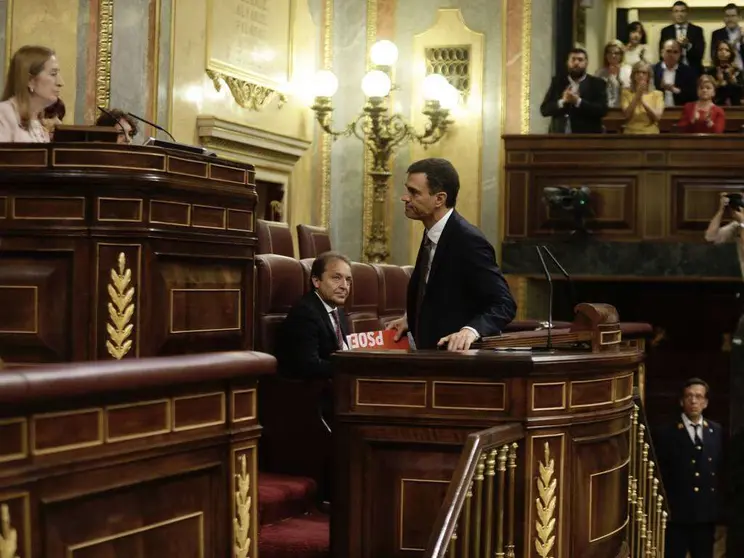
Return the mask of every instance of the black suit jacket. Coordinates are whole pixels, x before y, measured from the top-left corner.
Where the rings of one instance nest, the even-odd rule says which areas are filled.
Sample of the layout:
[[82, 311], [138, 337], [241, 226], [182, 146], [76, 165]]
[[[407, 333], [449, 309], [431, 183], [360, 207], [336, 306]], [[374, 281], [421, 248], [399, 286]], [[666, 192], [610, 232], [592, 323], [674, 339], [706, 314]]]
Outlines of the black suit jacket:
[[[703, 69], [702, 62], [705, 49], [705, 41], [702, 27], [687, 22], [687, 37], [690, 42], [690, 48], [686, 52], [687, 63], [691, 68], [695, 70], [697, 77], [701, 74]], [[668, 40], [677, 40], [676, 26], [673, 24], [662, 28], [659, 43], [659, 51], [660, 53], [664, 43]]]
[[[724, 27], [713, 31], [711, 38], [710, 52], [711, 60], [714, 60], [715, 51], [718, 45], [721, 41], [728, 42], [728, 32], [726, 27]], [[744, 56], [744, 48], [741, 42], [734, 46], [737, 47], [740, 55]]]
[[436, 247], [420, 312], [416, 316], [416, 306], [419, 280], [423, 280], [422, 273], [425, 264], [421, 248], [408, 286], [407, 301], [407, 316], [409, 328], [415, 339], [418, 349], [435, 349], [440, 338], [455, 332], [466, 326], [474, 328], [482, 337], [498, 334], [515, 317], [516, 305], [505, 279], [496, 263], [494, 249], [482, 233], [454, 210], [446, 224]]
[[551, 117], [550, 133], [564, 133], [566, 125], [566, 114], [570, 120], [572, 133], [602, 133], [602, 119], [608, 111], [607, 86], [605, 80], [587, 74], [585, 78], [579, 83], [579, 96], [581, 100], [580, 106], [565, 105], [561, 108], [557, 105], [569, 83], [568, 76], [554, 77], [543, 101], [540, 108], [543, 117]]
[[670, 510], [670, 521], [680, 524], [703, 523], [714, 523], [720, 520], [720, 496], [718, 482], [722, 469], [722, 430], [719, 424], [706, 419], [704, 423], [702, 449], [698, 450], [693, 443], [681, 419], [655, 434], [653, 440]]
[[[298, 378], [308, 378], [331, 377], [329, 358], [332, 353], [338, 350], [338, 344], [334, 326], [329, 315], [315, 290], [304, 295], [291, 309], [278, 331], [275, 353], [278, 363], [279, 373], [284, 376]], [[339, 308], [341, 328], [345, 339], [348, 334], [347, 320], [343, 309]]]
[[[694, 70], [680, 63], [677, 67], [675, 75], [675, 85], [681, 92], [673, 95], [675, 106], [682, 106], [697, 99], [697, 75]], [[659, 62], [653, 66], [654, 76], [654, 82], [656, 89], [664, 92], [661, 87], [663, 76], [662, 62]]]

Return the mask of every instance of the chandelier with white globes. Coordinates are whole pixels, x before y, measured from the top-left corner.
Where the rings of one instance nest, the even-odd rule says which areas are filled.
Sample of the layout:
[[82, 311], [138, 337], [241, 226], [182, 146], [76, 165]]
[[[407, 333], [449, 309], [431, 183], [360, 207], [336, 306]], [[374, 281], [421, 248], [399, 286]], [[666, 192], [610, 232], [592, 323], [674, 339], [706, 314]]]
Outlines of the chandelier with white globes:
[[334, 138], [354, 135], [366, 144], [372, 156], [372, 168], [370, 172], [374, 185], [374, 196], [371, 231], [365, 252], [366, 260], [373, 263], [385, 263], [388, 259], [386, 215], [385, 207], [388, 183], [391, 173], [389, 169], [390, 158], [397, 147], [406, 141], [415, 141], [425, 146], [438, 142], [444, 135], [452, 122], [449, 118], [450, 111], [456, 107], [460, 100], [460, 92], [442, 75], [430, 74], [423, 80], [422, 91], [424, 102], [423, 114], [429, 119], [422, 133], [417, 132], [401, 115], [388, 110], [388, 98], [393, 85], [390, 75], [398, 56], [398, 49], [391, 41], [383, 40], [375, 43], [370, 50], [370, 58], [374, 67], [362, 78], [361, 87], [367, 100], [359, 116], [341, 130], [334, 130], [332, 124], [332, 98], [338, 90], [338, 78], [330, 71], [324, 70], [317, 73], [314, 80], [315, 101], [312, 108], [322, 129]]

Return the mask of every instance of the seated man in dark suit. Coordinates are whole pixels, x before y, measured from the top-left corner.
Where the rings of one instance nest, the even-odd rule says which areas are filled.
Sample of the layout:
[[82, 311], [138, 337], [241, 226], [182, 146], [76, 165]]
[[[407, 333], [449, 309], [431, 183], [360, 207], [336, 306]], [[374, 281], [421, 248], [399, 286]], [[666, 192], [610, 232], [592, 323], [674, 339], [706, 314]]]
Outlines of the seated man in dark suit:
[[720, 425], [702, 416], [708, 405], [708, 384], [699, 378], [690, 378], [684, 385], [680, 404], [683, 411], [679, 419], [660, 431], [653, 439], [656, 449], [659, 467], [668, 500], [670, 515], [666, 536], [665, 557], [670, 558], [686, 558], [688, 551], [691, 558], [712, 558], [715, 530], [719, 517], [719, 493], [718, 479], [721, 473], [722, 457], [722, 430]]
[[608, 110], [607, 84], [603, 79], [587, 74], [588, 55], [584, 49], [574, 48], [569, 52], [567, 64], [568, 74], [564, 76], [557, 76], [553, 78], [548, 91], [540, 107], [541, 113], [544, 117], [551, 117], [550, 133], [599, 133], [603, 132], [602, 121]]
[[686, 3], [680, 0], [675, 2], [672, 7], [672, 18], [674, 23], [663, 28], [660, 33], [659, 50], [663, 49], [666, 42], [670, 40], [677, 41], [681, 48], [681, 57], [680, 62], [694, 71], [696, 79], [703, 71], [702, 61], [705, 49], [705, 40], [702, 28], [689, 22], [688, 17], [689, 9]]
[[352, 280], [350, 262], [346, 256], [335, 252], [324, 252], [314, 260], [311, 270], [311, 291], [304, 295], [292, 308], [279, 329], [275, 353], [277, 358], [279, 373], [288, 377], [301, 378], [331, 378], [329, 357], [334, 351], [347, 349], [345, 340], [348, 333], [346, 316], [342, 308], [350, 292]]
[[656, 88], [664, 93], [665, 106], [682, 106], [697, 99], [697, 76], [694, 70], [680, 62], [681, 47], [677, 41], [669, 40], [664, 43], [662, 51], [662, 60], [654, 65], [654, 84]]
[[446, 346], [448, 350], [467, 350], [477, 338], [498, 334], [515, 317], [516, 305], [505, 279], [496, 263], [494, 248], [480, 231], [454, 210], [459, 190], [459, 176], [452, 164], [444, 159], [433, 158], [419, 161], [409, 167], [405, 194], [401, 199], [405, 204], [405, 213], [408, 218], [421, 221], [425, 228], [415, 267], [408, 285], [406, 317], [391, 322], [387, 327], [396, 330], [396, 339], [410, 330], [417, 349], [433, 349]]

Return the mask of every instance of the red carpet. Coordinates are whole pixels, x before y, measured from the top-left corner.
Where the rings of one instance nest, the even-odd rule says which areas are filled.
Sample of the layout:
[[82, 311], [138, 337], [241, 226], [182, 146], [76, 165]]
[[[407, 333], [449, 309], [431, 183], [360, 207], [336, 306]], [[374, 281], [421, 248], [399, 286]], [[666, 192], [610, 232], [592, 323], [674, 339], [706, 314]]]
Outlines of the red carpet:
[[317, 490], [316, 483], [312, 479], [260, 472], [258, 485], [259, 531], [259, 555], [263, 558], [329, 558], [329, 516], [318, 511], [315, 503]]

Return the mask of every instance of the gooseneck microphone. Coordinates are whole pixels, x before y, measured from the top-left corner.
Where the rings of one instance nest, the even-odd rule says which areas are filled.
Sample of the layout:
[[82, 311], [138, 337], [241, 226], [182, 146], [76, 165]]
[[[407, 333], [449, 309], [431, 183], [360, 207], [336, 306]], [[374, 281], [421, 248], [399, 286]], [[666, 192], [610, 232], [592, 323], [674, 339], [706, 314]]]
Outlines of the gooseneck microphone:
[[549, 304], [548, 327], [547, 341], [546, 350], [552, 350], [553, 308], [553, 285], [552, 278], [542, 254], [541, 247], [539, 245], [535, 246], [545, 276], [549, 286], [549, 298], [548, 300]]
[[549, 257], [562, 274], [566, 279], [568, 283], [571, 297], [572, 309], [576, 307], [577, 303], [575, 287], [571, 278], [569, 274], [552, 253], [547, 246], [543, 245], [542, 249]]
[[108, 116], [114, 121], [115, 125], [119, 127], [125, 135], [126, 136], [127, 135], [126, 131], [121, 123], [120, 124], [119, 118], [117, 118], [109, 111], [100, 106], [97, 106], [98, 110]]
[[176, 139], [172, 135], [169, 131], [159, 125], [148, 120], [144, 118], [134, 114], [130, 112], [127, 112], [128, 115], [133, 118], [146, 124], [151, 126], [156, 129], [163, 132], [168, 135], [168, 136], [173, 142], [177, 143]]

